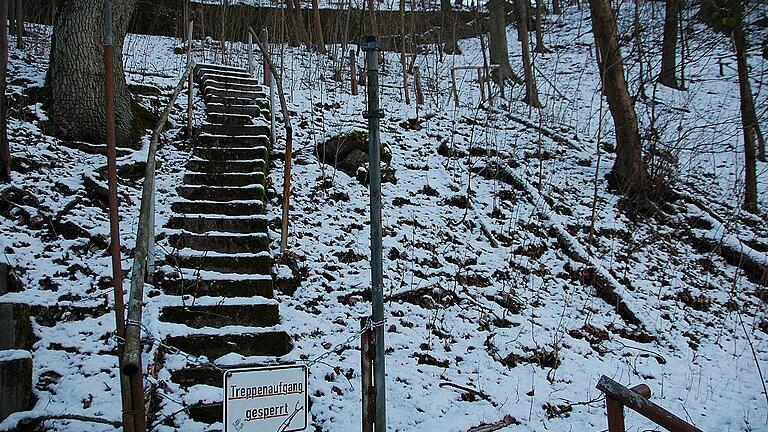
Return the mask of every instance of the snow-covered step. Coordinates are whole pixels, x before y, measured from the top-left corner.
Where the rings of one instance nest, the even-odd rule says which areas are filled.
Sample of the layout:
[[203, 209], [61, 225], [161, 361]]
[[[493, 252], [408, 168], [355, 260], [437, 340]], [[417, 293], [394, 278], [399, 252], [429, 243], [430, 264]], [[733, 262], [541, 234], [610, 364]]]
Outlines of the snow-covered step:
[[161, 321], [182, 324], [195, 329], [206, 327], [218, 328], [235, 325], [257, 327], [270, 327], [278, 324], [280, 320], [278, 304], [245, 304], [243, 305], [167, 306], [162, 309], [159, 317]]
[[199, 63], [195, 65], [194, 74], [198, 77], [208, 73], [213, 73], [228, 76], [233, 76], [250, 77], [250, 74], [243, 68], [218, 64], [204, 63]]
[[188, 185], [177, 188], [179, 196], [188, 200], [216, 201], [225, 202], [243, 200], [265, 200], [265, 195], [264, 186], [260, 185], [255, 185], [242, 187], [220, 186], [196, 185]]
[[215, 87], [211, 85], [207, 85], [204, 94], [207, 100], [210, 97], [239, 98], [252, 100], [263, 99], [267, 100], [267, 95], [264, 93], [259, 91], [241, 90], [226, 88]]
[[237, 216], [229, 217], [223, 217], [220, 215], [186, 215], [182, 216], [175, 216], [171, 218], [168, 224], [169, 228], [181, 229], [189, 232], [200, 233], [214, 231], [220, 232], [241, 233], [258, 233], [267, 231], [268, 221], [266, 217], [253, 216], [249, 217], [241, 217]]
[[206, 90], [209, 88], [225, 88], [233, 90], [244, 91], [267, 94], [269, 92], [269, 88], [267, 86], [258, 84], [242, 84], [230, 82], [221, 81], [217, 81], [214, 79], [207, 79], [206, 82]]
[[237, 147], [241, 148], [258, 147], [270, 147], [270, 136], [265, 134], [253, 136], [234, 136], [214, 134], [200, 134], [197, 140], [199, 146], [218, 147]]
[[234, 84], [249, 85], [254, 86], [259, 84], [258, 80], [247, 76], [239, 73], [231, 73], [219, 71], [206, 70], [197, 75], [198, 82], [200, 82], [204, 88], [214, 82], [220, 86], [222, 82], [226, 85]]
[[188, 185], [232, 186], [245, 186], [258, 184], [265, 185], [266, 177], [262, 171], [257, 173], [235, 174], [212, 174], [190, 173], [184, 175], [184, 183]]
[[219, 136], [269, 136], [270, 132], [269, 127], [263, 124], [243, 125], [206, 124], [203, 124], [201, 128], [202, 132], [210, 135]]
[[198, 251], [191, 249], [185, 249], [186, 253], [169, 255], [165, 259], [174, 266], [192, 269], [199, 269], [224, 273], [255, 274], [269, 274], [271, 269], [272, 261], [271, 256], [268, 252], [249, 254], [219, 254], [210, 250], [202, 251]]
[[213, 173], [217, 174], [234, 173], [251, 173], [264, 172], [268, 166], [264, 160], [240, 161], [214, 161], [199, 159], [193, 159], [188, 162], [186, 167], [190, 171], [198, 173]]
[[264, 210], [264, 201], [238, 202], [196, 201], [178, 201], [171, 204], [171, 210], [178, 214], [203, 214], [233, 216], [247, 216], [260, 215]]
[[243, 125], [252, 124], [253, 118], [261, 114], [259, 110], [254, 110], [253, 113], [245, 114], [229, 114], [213, 112], [209, 112], [207, 115], [207, 122], [229, 125]]
[[198, 250], [209, 250], [221, 253], [253, 253], [267, 251], [269, 247], [269, 238], [266, 233], [240, 234], [211, 232], [203, 234], [187, 233], [173, 234], [169, 236], [169, 243], [173, 248], [182, 249], [186, 248]]
[[244, 356], [282, 356], [290, 352], [292, 345], [290, 338], [285, 331], [277, 330], [235, 334], [193, 334], [181, 336], [173, 336], [166, 338], [165, 343], [193, 356], [206, 356], [209, 360], [214, 361], [220, 357], [232, 353]]
[[238, 275], [234, 275], [239, 278], [230, 279], [226, 278], [233, 275], [221, 274], [216, 277], [195, 278], [192, 274], [185, 278], [166, 279], [161, 282], [161, 287], [164, 292], [169, 295], [193, 295], [197, 297], [202, 296], [227, 297], [239, 297], [258, 296], [266, 298], [272, 298], [274, 294], [273, 287], [273, 279], [268, 275], [246, 275], [249, 276], [265, 276], [260, 279], [240, 279]]
[[243, 147], [217, 147], [211, 146], [201, 147], [203, 146], [193, 149], [193, 155], [202, 159], [221, 161], [244, 160], [254, 160], [258, 159], [269, 160], [269, 150], [266, 146]]
[[253, 117], [263, 116], [266, 114], [265, 118], [269, 118], [269, 107], [264, 107], [257, 105], [228, 105], [208, 102], [206, 105], [207, 111], [209, 116], [216, 114], [228, 114], [247, 115]]
[[241, 97], [235, 97], [227, 96], [227, 97], [212, 95], [206, 95], [205, 98], [206, 102], [227, 105], [251, 105], [259, 107], [258, 101], [260, 100], [259, 98]]

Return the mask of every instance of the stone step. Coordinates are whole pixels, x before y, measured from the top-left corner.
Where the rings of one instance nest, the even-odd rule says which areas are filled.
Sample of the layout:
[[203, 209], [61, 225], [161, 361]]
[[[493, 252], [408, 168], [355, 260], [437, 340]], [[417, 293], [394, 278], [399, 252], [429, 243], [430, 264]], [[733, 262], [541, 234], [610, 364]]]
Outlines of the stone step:
[[[245, 202], [225, 202], [203, 201], [179, 201], [171, 204], [171, 210], [176, 213], [181, 214], [192, 214], [199, 215], [204, 214], [234, 216], [250, 216], [262, 214], [265, 206], [263, 201]], [[189, 173], [185, 178], [190, 175]]]
[[256, 112], [254, 116], [247, 114], [229, 114], [214, 112], [209, 112], [207, 115], [207, 122], [228, 125], [245, 125], [252, 124], [252, 121], [255, 115], [260, 115], [260, 112]]
[[266, 181], [266, 177], [264, 173], [241, 174], [209, 174], [192, 173], [184, 175], [184, 183], [188, 185], [230, 186], [246, 186], [259, 184], [264, 185]]
[[251, 274], [270, 274], [272, 261], [269, 252], [244, 255], [213, 255], [208, 251], [195, 255], [186, 254], [192, 250], [185, 249], [185, 254], [171, 255], [167, 255], [166, 260], [171, 264], [180, 267], [190, 269], [196, 269], [224, 273]]
[[231, 76], [249, 78], [251, 77], [246, 69], [237, 67], [214, 64], [197, 64], [194, 70], [195, 76], [199, 78], [206, 74], [213, 74], [225, 76]]
[[225, 88], [215, 87], [211, 85], [207, 85], [204, 92], [206, 99], [210, 97], [235, 98], [240, 99], [246, 99], [255, 101], [259, 99], [267, 100], [267, 95], [262, 92], [256, 91], [238, 90], [230, 88]]
[[200, 134], [197, 139], [197, 147], [227, 147], [244, 148], [263, 147], [270, 148], [271, 146], [269, 135], [248, 136], [228, 136], [212, 134]]
[[[223, 422], [223, 405], [222, 401], [217, 403], [197, 404], [189, 407], [187, 411], [190, 418], [197, 422], [211, 424]], [[215, 432], [217, 431], [206, 429], [207, 432]]]
[[234, 235], [225, 233], [214, 233], [210, 232], [205, 234], [195, 234], [191, 233], [173, 234], [169, 236], [169, 243], [173, 248], [180, 249], [191, 249], [203, 251], [206, 250], [221, 253], [255, 253], [269, 250], [269, 238], [266, 233], [246, 234], [238, 234]]
[[203, 159], [219, 161], [257, 160], [258, 159], [269, 160], [269, 152], [268, 148], [264, 146], [246, 147], [214, 147], [210, 146], [202, 147], [196, 147], [193, 151], [193, 155]]
[[159, 317], [161, 321], [180, 324], [197, 329], [207, 327], [219, 328], [229, 326], [270, 327], [278, 324], [280, 320], [278, 303], [266, 303], [264, 304], [229, 305], [187, 306], [167, 306], [162, 309]]
[[234, 353], [246, 356], [282, 356], [290, 352], [292, 345], [290, 338], [285, 331], [266, 330], [266, 331], [242, 334], [219, 334], [221, 335], [196, 334], [181, 336], [173, 336], [166, 338], [165, 343], [193, 356], [206, 356], [209, 360], [213, 361], [227, 354]]
[[273, 287], [273, 281], [270, 276], [259, 279], [246, 279], [242, 280], [216, 279], [207, 278], [203, 279], [173, 279], [161, 281], [161, 287], [164, 292], [169, 295], [183, 295], [188, 294], [197, 297], [207, 296], [218, 297], [257, 297], [272, 298], [274, 294]]
[[225, 161], [227, 162], [193, 159], [188, 162], [186, 166], [189, 171], [200, 173], [222, 174], [233, 173], [255, 173], [264, 172], [268, 166], [264, 160], [242, 161]]
[[[228, 105], [213, 103], [206, 103], [206, 110], [209, 115], [216, 113], [219, 114], [229, 114], [248, 115], [252, 117], [257, 117], [264, 114], [262, 112], [263, 108], [255, 105], [244, 105], [240, 106], [236, 105]], [[267, 106], [266, 112], [267, 118], [269, 115], [269, 109]]]
[[262, 93], [266, 95], [269, 93], [269, 87], [264, 85], [258, 84], [242, 84], [233, 82], [217, 81], [214, 79], [208, 79], [205, 84], [206, 89], [211, 88], [225, 88], [233, 90], [244, 91], [258, 93]]
[[234, 125], [212, 124], [208, 123], [201, 126], [201, 132], [209, 135], [224, 136], [247, 136], [251, 137], [256, 136], [270, 136], [270, 127], [264, 124], [240, 125]]
[[193, 215], [187, 216], [172, 216], [167, 226], [172, 229], [180, 229], [188, 232], [197, 233], [212, 232], [246, 233], [250, 234], [267, 232], [268, 222], [266, 217], [253, 216], [249, 217], [228, 217]]
[[263, 185], [258, 185], [243, 187], [213, 186], [201, 185], [203, 186], [182, 186], [177, 189], [179, 196], [188, 200], [216, 201], [221, 202], [240, 201], [261, 200], [265, 200], [265, 193]]
[[264, 99], [243, 97], [224, 97], [213, 95], [208, 95], [204, 97], [206, 104], [219, 104], [227, 106], [255, 106], [261, 109], [269, 110], [269, 101]]
[[220, 85], [220, 83], [224, 83], [226, 85], [234, 84], [249, 85], [254, 86], [259, 84], [258, 80], [250, 77], [239, 74], [232, 74], [214, 71], [206, 71], [196, 76], [204, 88], [216, 82], [216, 85]]

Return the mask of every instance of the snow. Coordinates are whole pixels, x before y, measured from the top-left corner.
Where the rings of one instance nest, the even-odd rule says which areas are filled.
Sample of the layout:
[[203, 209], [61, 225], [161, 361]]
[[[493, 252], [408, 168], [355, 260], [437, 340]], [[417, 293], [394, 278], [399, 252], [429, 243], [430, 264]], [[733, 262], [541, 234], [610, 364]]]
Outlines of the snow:
[[[542, 111], [523, 105], [521, 85], [506, 89], [509, 100], [495, 99], [492, 109], [481, 102], [475, 72], [457, 71], [460, 106], [455, 106], [450, 93], [450, 67], [482, 64], [478, 38], [461, 40], [462, 55], [446, 56], [442, 63], [428, 50], [417, 57], [427, 101], [419, 110], [404, 104], [396, 53], [384, 53], [382, 140], [392, 148], [398, 184], [383, 184], [388, 416], [390, 430], [464, 430], [512, 415], [520, 423], [501, 430], [605, 430], [604, 403], [594, 386], [603, 373], [627, 386], [648, 383], [653, 401], [704, 430], [734, 431], [765, 430], [768, 410], [758, 369], [768, 361], [766, 290], [717, 254], [696, 247], [695, 238], [717, 240], [759, 262], [767, 263], [768, 226], [764, 214], [754, 217], [741, 211], [743, 172], [737, 76], [729, 68], [721, 78], [715, 58], [732, 56], [730, 44], [695, 23], [685, 72], [690, 90], [681, 93], [647, 82], [646, 95], [636, 105], [642, 128], [659, 128], [659, 145], [677, 160], [670, 176], [676, 189], [705, 203], [707, 210], [682, 201], [669, 204], [677, 214], [670, 223], [655, 217], [630, 217], [621, 198], [609, 191], [604, 178], [614, 159], [603, 143], [613, 143], [613, 122], [600, 95], [588, 11], [570, 8], [561, 17], [547, 17], [545, 40], [554, 53], [536, 55]], [[370, 283], [367, 187], [315, 159], [313, 148], [332, 134], [364, 126], [365, 95], [349, 96], [349, 82], [333, 82], [328, 57], [285, 47], [285, 87], [295, 129], [289, 246], [302, 280], [296, 291], [277, 293], [282, 319], [278, 327], [293, 336], [294, 350], [282, 359], [229, 355], [212, 361], [220, 366], [310, 360], [333, 351], [310, 369], [311, 422], [318, 430], [357, 431], [360, 423], [359, 318], [370, 313], [367, 289]], [[15, 174], [12, 185], [35, 196], [39, 205], [28, 200], [0, 223], [2, 258], [17, 268], [25, 290], [1, 298], [44, 308], [71, 308], [52, 324], [39, 316], [34, 322], [34, 381], [38, 413], [75, 413], [106, 418], [119, 418], [120, 402], [113, 315], [110, 258], [94, 240], [109, 238], [108, 217], [81, 179], [106, 163], [106, 158], [65, 147], [43, 131], [47, 112], [32, 100], [33, 121], [9, 118], [12, 153], [24, 163], [41, 165]], [[129, 34], [124, 61], [130, 80], [162, 88], [162, 97], [139, 96], [145, 106], [163, 106], [184, 67], [185, 56], [171, 54], [177, 39]], [[187, 101], [180, 97], [158, 151], [157, 227], [167, 224], [191, 149], [181, 140]], [[199, 385], [186, 391], [170, 381], [169, 370], [190, 365], [181, 355], [168, 355], [166, 365], [146, 381], [170, 388], [174, 398], [160, 402], [160, 417], [183, 408], [178, 404], [221, 400], [220, 389]], [[255, 331], [247, 326], [195, 329], [158, 321], [160, 309], [173, 301], [158, 290], [148, 288], [145, 321], [150, 336]], [[27, 82], [10, 86], [9, 95], [42, 85], [47, 63], [46, 54], [23, 54], [11, 49], [10, 74]], [[130, 250], [135, 242], [141, 181], [120, 182], [122, 245]], [[64, 238], [34, 224], [56, 214], [75, 198], [83, 201], [61, 217], [86, 229], [95, 239]], [[281, 215], [282, 157], [272, 157], [270, 206], [262, 219], [271, 222]], [[642, 3], [649, 24], [642, 37], [658, 52], [663, 3]], [[593, 274], [601, 276], [641, 324], [632, 324], [601, 297]], [[758, 107], [765, 107], [765, 61], [755, 51], [750, 58]], [[44, 426], [55, 431], [112, 430], [111, 426], [55, 421]], [[209, 429], [181, 414], [159, 431]], [[758, 163], [760, 208], [768, 207], [768, 164]], [[201, 297], [194, 304], [260, 304], [266, 300]], [[515, 28], [507, 28], [514, 70], [522, 68]], [[260, 280], [262, 276], [200, 272], [199, 277]], [[485, 393], [487, 399], [473, 397], [443, 383], [455, 383]], [[296, 276], [290, 265], [275, 264], [276, 277], [283, 280]], [[634, 431], [654, 427], [638, 415], [627, 416]], [[623, 35], [630, 31], [632, 11], [626, 9], [618, 21]], [[690, 227], [686, 221], [692, 214], [706, 221], [711, 228]], [[203, 104], [196, 94], [195, 125], [203, 124]], [[120, 164], [145, 158], [145, 150], [121, 158]], [[144, 365], [154, 365], [155, 343], [145, 355]], [[163, 240], [159, 241], [159, 259], [173, 251]], [[638, 68], [628, 59], [627, 76], [637, 78]], [[272, 231], [272, 250], [277, 255], [280, 233]], [[486, 179], [478, 169], [502, 166]], [[124, 252], [122, 267], [131, 268], [131, 255]], [[282, 153], [282, 127], [274, 150]], [[244, 49], [232, 50], [243, 65]], [[656, 53], [649, 63], [658, 69]], [[437, 150], [442, 145], [456, 156]]]
[[24, 350], [12, 349], [5, 350], [0, 350], [0, 362], [8, 362], [25, 359], [32, 359], [32, 354], [28, 351]]

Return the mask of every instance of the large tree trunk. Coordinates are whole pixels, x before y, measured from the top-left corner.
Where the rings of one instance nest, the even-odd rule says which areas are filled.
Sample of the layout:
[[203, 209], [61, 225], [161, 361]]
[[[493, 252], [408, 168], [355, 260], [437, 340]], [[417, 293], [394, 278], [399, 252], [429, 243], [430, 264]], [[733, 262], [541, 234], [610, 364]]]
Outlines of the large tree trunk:
[[743, 24], [739, 23], [733, 31], [733, 38], [736, 51], [740, 96], [740, 104], [744, 138], [745, 190], [743, 208], [752, 213], [758, 213], [757, 196], [756, 157], [756, 147], [755, 143], [756, 127], [754, 111], [754, 104], [749, 81], [747, 58], [747, 41], [743, 29]]
[[625, 79], [623, 63], [619, 47], [615, 17], [609, 0], [589, 0], [594, 37], [600, 54], [598, 64], [602, 79], [603, 88], [614, 123], [616, 139], [616, 158], [610, 177], [614, 186], [622, 193], [645, 194], [649, 187], [649, 180], [642, 158], [642, 146], [634, 104], [630, 97]]
[[668, 87], [677, 89], [680, 87], [675, 75], [676, 67], [676, 50], [678, 27], [678, 19], [680, 12], [680, 0], [667, 0], [666, 5], [662, 51], [662, 56], [661, 71], [658, 80], [659, 83]]
[[314, 38], [316, 50], [320, 53], [326, 53], [327, 51], [325, 44], [319, 9], [318, 0], [312, 0], [313, 17], [314, 33]]
[[501, 82], [506, 79], [511, 79], [516, 82], [521, 83], [523, 82], [513, 71], [510, 64], [506, 31], [506, 19], [505, 0], [492, 0], [487, 3], [489, 11], [489, 18], [488, 22], [490, 39], [489, 45], [490, 57], [490, 64], [500, 66], [494, 71], [497, 82]]
[[0, 182], [10, 182], [11, 162], [9, 144], [7, 134], [6, 99], [5, 97], [8, 54], [8, 45], [7, 22], [9, 1], [15, 0], [0, 0], [0, 96], [0, 129]]
[[[53, 122], [58, 133], [70, 139], [92, 142], [106, 142], [105, 123], [103, 40], [103, 29], [102, 20], [103, 2], [99, 0], [64, 0], [59, 3], [52, 43], [49, 73], [47, 79], [53, 98]], [[114, 71], [117, 145], [122, 147], [131, 146], [131, 135], [134, 119], [131, 97], [126, 84], [122, 58], [124, 40], [129, 20], [137, 0], [123, 0], [114, 4], [113, 11], [113, 29]]]
[[518, 32], [518, 37], [521, 43], [522, 51], [523, 68], [525, 77], [526, 94], [524, 100], [530, 107], [540, 108], [541, 104], [538, 97], [538, 93], [530, 53], [529, 29], [528, 24], [530, 21], [530, 16], [528, 12], [529, 8], [525, 4], [529, 0], [515, 0]]

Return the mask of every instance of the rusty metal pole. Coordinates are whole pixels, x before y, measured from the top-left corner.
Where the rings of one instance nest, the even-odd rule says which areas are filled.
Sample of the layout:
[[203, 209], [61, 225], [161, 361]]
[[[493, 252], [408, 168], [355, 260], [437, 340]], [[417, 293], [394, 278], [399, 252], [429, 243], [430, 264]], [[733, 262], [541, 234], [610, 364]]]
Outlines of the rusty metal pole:
[[[105, 80], [105, 100], [108, 181], [109, 194], [108, 195], [110, 220], [111, 251], [116, 332], [119, 339], [118, 348], [118, 365], [122, 362], [125, 332], [123, 277], [122, 273], [120, 243], [118, 202], [117, 195], [116, 149], [115, 114], [113, 59], [112, 6], [111, 0], [105, 0], [103, 11], [103, 33]], [[135, 432], [132, 413], [133, 408], [130, 379], [124, 374], [120, 372], [120, 380], [123, 411], [122, 416], [124, 432]]]
[[[374, 337], [372, 329], [368, 328], [361, 335], [361, 376], [362, 398], [362, 432], [373, 432], [375, 420], [375, 396], [373, 388], [372, 361]], [[370, 317], [364, 317], [360, 319], [361, 328], [365, 328], [368, 324]]]

